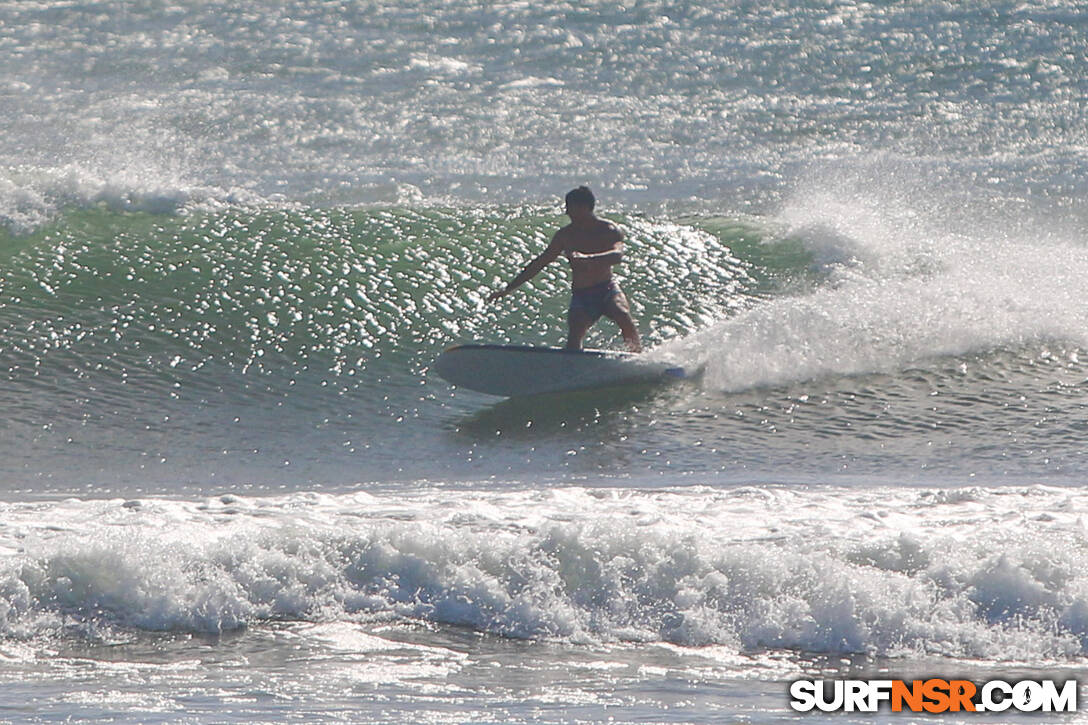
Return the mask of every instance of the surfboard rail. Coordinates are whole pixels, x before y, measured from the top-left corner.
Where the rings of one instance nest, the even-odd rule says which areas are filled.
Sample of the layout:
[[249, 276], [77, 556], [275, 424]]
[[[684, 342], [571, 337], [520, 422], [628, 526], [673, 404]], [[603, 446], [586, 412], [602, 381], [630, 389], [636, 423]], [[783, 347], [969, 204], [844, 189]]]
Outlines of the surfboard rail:
[[448, 347], [435, 361], [434, 368], [438, 375], [455, 386], [502, 397], [517, 397], [600, 388], [664, 382], [686, 377], [684, 369], [664, 362], [648, 360], [642, 354], [605, 350], [579, 350], [521, 345], [479, 344], [466, 343]]

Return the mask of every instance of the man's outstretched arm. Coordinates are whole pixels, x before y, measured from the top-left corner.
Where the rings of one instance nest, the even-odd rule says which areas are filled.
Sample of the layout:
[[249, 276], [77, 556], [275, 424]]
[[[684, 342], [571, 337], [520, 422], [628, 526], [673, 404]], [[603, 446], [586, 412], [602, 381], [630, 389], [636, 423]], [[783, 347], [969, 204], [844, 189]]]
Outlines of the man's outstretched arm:
[[531, 279], [561, 254], [563, 246], [557, 235], [543, 252], [534, 259], [508, 284], [503, 289], [491, 293], [487, 298], [489, 302], [499, 299]]

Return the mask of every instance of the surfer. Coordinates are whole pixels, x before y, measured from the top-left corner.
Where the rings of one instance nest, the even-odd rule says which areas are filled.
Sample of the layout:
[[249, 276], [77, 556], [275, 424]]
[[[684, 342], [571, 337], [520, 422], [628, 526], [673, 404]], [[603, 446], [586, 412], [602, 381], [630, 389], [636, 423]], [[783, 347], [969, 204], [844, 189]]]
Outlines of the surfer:
[[612, 223], [594, 215], [595, 196], [587, 186], [579, 186], [565, 196], [565, 212], [572, 222], [557, 231], [548, 247], [534, 259], [503, 289], [491, 293], [488, 297], [489, 302], [499, 299], [531, 279], [562, 254], [569, 260], [572, 271], [572, 296], [568, 311], [568, 349], [581, 349], [583, 339], [589, 328], [603, 315], [615, 321], [619, 327], [629, 350], [641, 352], [640, 336], [630, 313], [627, 299], [613, 279], [612, 267], [623, 259], [623, 233]]

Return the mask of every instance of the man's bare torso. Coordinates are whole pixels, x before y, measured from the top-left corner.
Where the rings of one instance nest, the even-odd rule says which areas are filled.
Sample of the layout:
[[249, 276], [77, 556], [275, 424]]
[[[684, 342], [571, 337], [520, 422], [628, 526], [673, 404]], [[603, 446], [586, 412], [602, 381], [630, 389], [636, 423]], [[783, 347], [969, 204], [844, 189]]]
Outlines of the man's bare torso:
[[611, 250], [623, 239], [623, 235], [615, 225], [605, 220], [594, 218], [591, 222], [584, 224], [569, 224], [558, 231], [555, 238], [563, 244], [563, 252], [570, 262], [572, 269], [572, 288], [576, 290], [596, 285], [611, 280], [614, 261], [578, 258], [577, 254], [595, 254]]

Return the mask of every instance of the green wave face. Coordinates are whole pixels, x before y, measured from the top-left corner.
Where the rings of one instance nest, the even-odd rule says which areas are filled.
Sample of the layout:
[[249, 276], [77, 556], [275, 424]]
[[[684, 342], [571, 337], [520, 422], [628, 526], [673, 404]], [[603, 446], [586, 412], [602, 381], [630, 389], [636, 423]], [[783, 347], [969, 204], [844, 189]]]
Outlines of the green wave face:
[[[405, 376], [404, 362], [426, 359], [451, 341], [472, 339], [552, 345], [563, 339], [568, 271], [556, 262], [525, 288], [498, 305], [486, 306], [483, 298], [543, 249], [562, 219], [536, 210], [391, 210], [231, 212], [177, 218], [84, 211], [28, 239], [9, 239], [4, 273], [8, 303], [0, 311], [1, 338], [18, 368], [121, 367], [198, 380], [207, 365], [239, 374], [295, 375], [300, 369], [339, 376], [366, 373]], [[717, 237], [692, 228], [633, 219], [621, 220], [628, 232], [628, 258], [620, 273], [650, 343], [686, 332], [740, 303], [751, 280], [743, 265]], [[595, 345], [614, 345], [612, 331], [601, 330], [591, 339]]]

